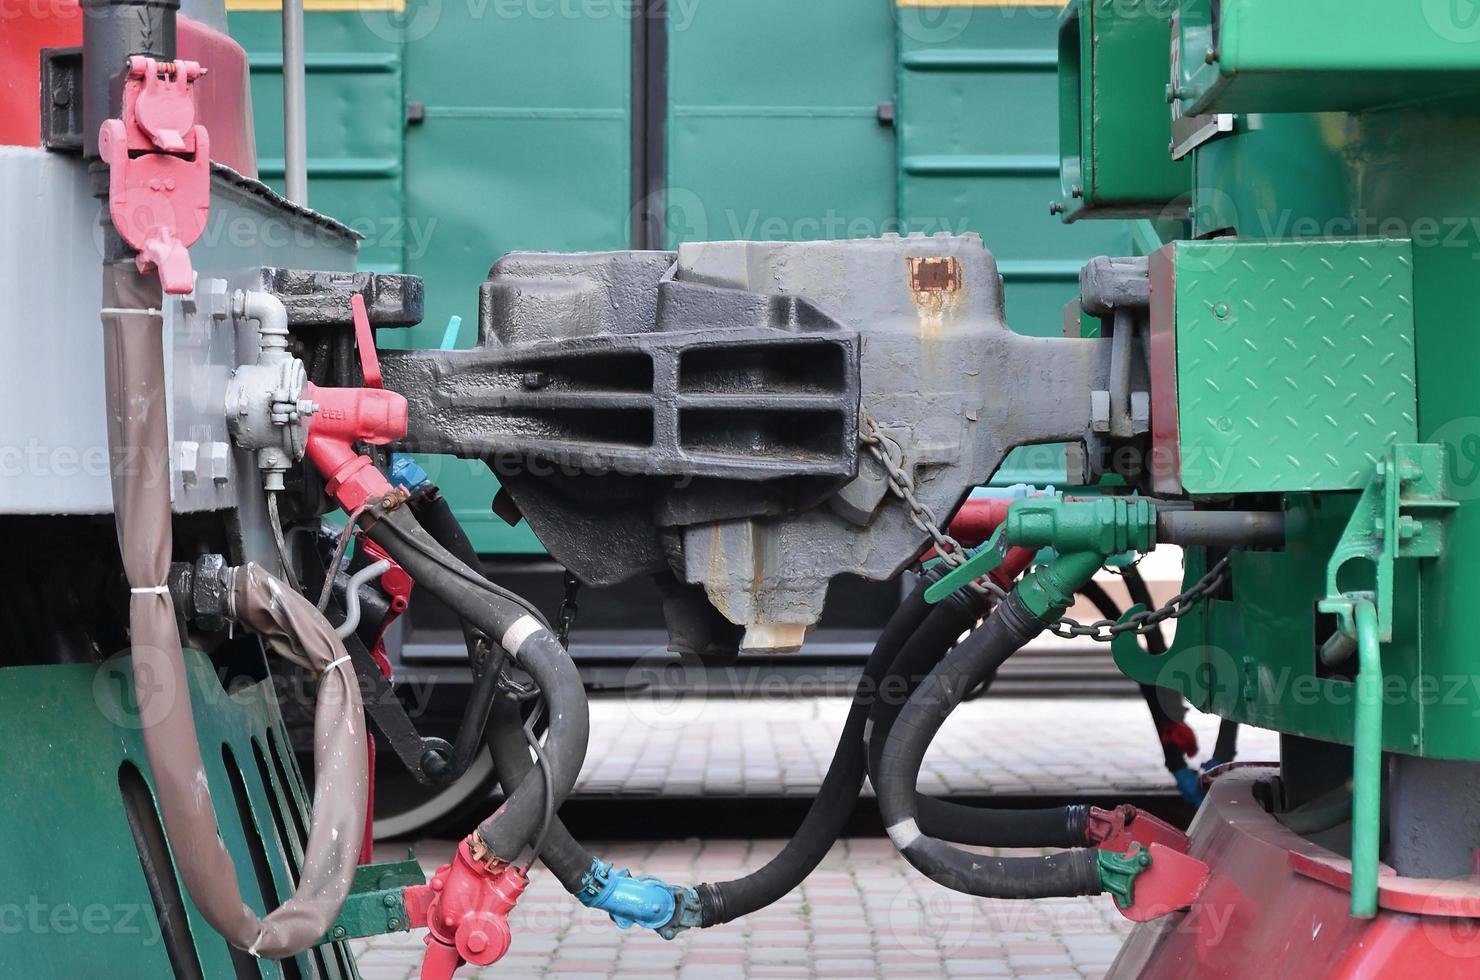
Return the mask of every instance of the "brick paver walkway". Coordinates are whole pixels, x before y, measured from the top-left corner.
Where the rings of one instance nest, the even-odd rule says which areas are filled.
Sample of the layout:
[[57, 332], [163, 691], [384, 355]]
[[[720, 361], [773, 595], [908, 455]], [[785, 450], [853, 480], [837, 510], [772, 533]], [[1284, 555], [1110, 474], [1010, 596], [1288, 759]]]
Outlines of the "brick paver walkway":
[[[740, 922], [663, 941], [645, 929], [617, 930], [605, 916], [582, 908], [548, 874], [538, 871], [513, 917], [514, 946], [504, 960], [483, 972], [465, 968], [458, 976], [625, 977], [1099, 977], [1106, 971], [1128, 926], [1107, 897], [1011, 902], [978, 900], [943, 889], [908, 868], [884, 839], [841, 840], [802, 887], [777, 904]], [[667, 702], [630, 698], [592, 701], [592, 750], [579, 787], [585, 794], [813, 794], [829, 761], [848, 702], [840, 699]], [[984, 700], [958, 708], [933, 745], [920, 782], [927, 791], [1024, 793], [1169, 790], [1170, 784], [1143, 704], [1137, 700]], [[592, 845], [607, 860], [678, 883], [728, 879], [760, 866], [781, 846], [781, 841], [689, 841]], [[418, 936], [401, 934], [355, 943], [365, 980], [404, 980], [416, 976], [424, 946]], [[1245, 730], [1240, 743], [1242, 759], [1275, 759], [1278, 746], [1271, 732]], [[449, 857], [448, 842], [423, 842], [416, 852], [429, 871]], [[1194, 714], [1188, 718], [1207, 751], [1212, 746], [1217, 720]], [[404, 856], [403, 845], [389, 845], [381, 859]]]

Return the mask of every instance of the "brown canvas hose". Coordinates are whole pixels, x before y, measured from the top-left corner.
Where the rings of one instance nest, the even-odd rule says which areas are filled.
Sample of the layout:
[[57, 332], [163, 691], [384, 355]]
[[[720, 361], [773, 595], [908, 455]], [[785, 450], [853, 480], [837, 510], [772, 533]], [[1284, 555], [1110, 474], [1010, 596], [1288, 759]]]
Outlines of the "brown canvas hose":
[[140, 275], [131, 259], [104, 264], [103, 313], [108, 428], [117, 532], [129, 587], [132, 661], [140, 719], [152, 781], [174, 860], [191, 898], [211, 925], [233, 944], [265, 958], [289, 957], [315, 944], [328, 931], [348, 892], [363, 837], [366, 804], [365, 731], [360, 695], [340, 640], [310, 602], [253, 564], [231, 571], [233, 618], [260, 635], [275, 652], [307, 668], [325, 672], [317, 698], [315, 720], [315, 803], [299, 887], [284, 905], [262, 919], [241, 899], [236, 868], [218, 833], [215, 812], [197, 738], [173, 606], [165, 587], [172, 548], [169, 448], [161, 308], [163, 298], [157, 278]]

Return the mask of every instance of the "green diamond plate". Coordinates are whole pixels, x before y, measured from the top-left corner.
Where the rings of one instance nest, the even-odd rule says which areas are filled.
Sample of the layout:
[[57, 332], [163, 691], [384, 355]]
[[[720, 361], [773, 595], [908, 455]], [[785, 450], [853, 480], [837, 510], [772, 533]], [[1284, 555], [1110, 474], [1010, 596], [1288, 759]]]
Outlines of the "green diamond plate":
[[1182, 484], [1190, 494], [1360, 489], [1369, 481], [1375, 465], [1392, 444], [1416, 440], [1412, 249], [1408, 240], [1368, 239], [1276, 242], [1179, 242], [1175, 256], [1177, 374]]

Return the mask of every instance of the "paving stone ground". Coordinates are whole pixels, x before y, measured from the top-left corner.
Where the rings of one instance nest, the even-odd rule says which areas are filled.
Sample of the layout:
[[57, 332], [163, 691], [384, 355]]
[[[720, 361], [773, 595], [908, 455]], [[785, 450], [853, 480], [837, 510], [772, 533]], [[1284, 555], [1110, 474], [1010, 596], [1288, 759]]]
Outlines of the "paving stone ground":
[[[1107, 897], [1007, 903], [974, 899], [941, 888], [910, 869], [883, 838], [841, 840], [803, 886], [774, 906], [738, 922], [664, 941], [644, 929], [617, 930], [605, 916], [579, 907], [549, 875], [538, 870], [512, 918], [515, 945], [503, 961], [481, 972], [467, 967], [458, 976], [557, 977], [975, 977], [1092, 978], [1104, 975], [1128, 927]], [[579, 787], [585, 793], [700, 794], [813, 794], [829, 761], [848, 703], [840, 699], [673, 703], [632, 698], [593, 701], [591, 753]], [[1158, 790], [1170, 785], [1143, 703], [1136, 700], [1002, 700], [963, 704], [937, 739], [922, 771], [921, 787], [934, 792], [1053, 793]], [[784, 842], [691, 839], [648, 843], [590, 844], [604, 859], [676, 882], [723, 880], [761, 866]], [[406, 980], [416, 976], [424, 947], [418, 936], [402, 934], [354, 943], [365, 980]], [[1278, 746], [1272, 733], [1246, 729], [1240, 741], [1241, 759], [1275, 759]], [[431, 840], [415, 847], [428, 872], [449, 858], [453, 844]], [[1195, 713], [1188, 718], [1206, 749], [1211, 748], [1218, 721]], [[404, 845], [382, 848], [382, 860], [404, 856]]]

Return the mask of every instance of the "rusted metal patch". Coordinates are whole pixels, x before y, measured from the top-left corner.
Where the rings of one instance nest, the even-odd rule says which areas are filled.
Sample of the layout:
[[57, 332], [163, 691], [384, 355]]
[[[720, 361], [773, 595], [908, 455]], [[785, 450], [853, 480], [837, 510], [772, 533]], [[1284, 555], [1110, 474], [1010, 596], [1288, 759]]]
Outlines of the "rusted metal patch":
[[955, 292], [962, 288], [962, 271], [960, 261], [953, 256], [941, 257], [908, 257], [907, 261], [912, 289], [916, 294], [925, 293]]

